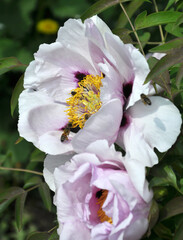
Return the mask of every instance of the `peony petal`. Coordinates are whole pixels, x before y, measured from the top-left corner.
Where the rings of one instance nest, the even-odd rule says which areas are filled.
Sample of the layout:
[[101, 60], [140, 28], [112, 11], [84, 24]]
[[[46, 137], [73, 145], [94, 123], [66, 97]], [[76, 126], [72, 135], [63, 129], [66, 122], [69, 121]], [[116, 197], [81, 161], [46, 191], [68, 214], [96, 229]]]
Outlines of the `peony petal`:
[[44, 165], [43, 174], [45, 181], [48, 185], [51, 190], [54, 191], [55, 191], [55, 187], [54, 176], [53, 174], [56, 167], [57, 168], [64, 164], [72, 158], [73, 154], [67, 155], [63, 154], [61, 155], [54, 156], [50, 155], [47, 155], [44, 161]]
[[122, 114], [122, 109], [121, 102], [119, 99], [115, 99], [102, 106], [100, 110], [89, 118], [89, 119], [85, 124], [84, 128], [79, 131], [73, 139], [72, 142], [73, 148], [74, 148], [76, 152], [81, 152], [92, 142], [99, 139], [107, 139], [111, 145], [114, 141], [115, 141], [121, 120]]

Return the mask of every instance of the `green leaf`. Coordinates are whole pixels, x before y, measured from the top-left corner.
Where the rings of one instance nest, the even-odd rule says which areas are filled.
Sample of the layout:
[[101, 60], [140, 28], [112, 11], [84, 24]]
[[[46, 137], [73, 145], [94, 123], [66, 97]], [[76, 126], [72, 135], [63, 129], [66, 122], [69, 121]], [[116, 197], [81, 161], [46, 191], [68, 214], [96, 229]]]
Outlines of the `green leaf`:
[[174, 23], [171, 23], [165, 26], [165, 30], [169, 33], [177, 37], [183, 37], [183, 28], [178, 26]]
[[16, 224], [19, 231], [20, 231], [22, 227], [22, 223], [23, 213], [25, 201], [27, 194], [27, 192], [22, 193], [19, 197], [18, 195], [18, 198], [16, 199], [15, 210], [15, 214]]
[[166, 166], [165, 165], [164, 170], [167, 176], [166, 177], [166, 178], [170, 184], [176, 188], [178, 188], [177, 185], [177, 181], [176, 176], [173, 170], [170, 166]]
[[91, 6], [90, 8], [85, 11], [81, 17], [82, 21], [83, 21], [88, 18], [92, 17], [94, 15], [98, 14], [107, 9], [120, 3], [121, 2], [126, 2], [131, 0], [100, 0], [98, 1]]
[[171, 232], [169, 228], [166, 227], [162, 224], [160, 223], [154, 227], [154, 231], [158, 236], [158, 238], [159, 236], [161, 240], [162, 239], [166, 240], [164, 239], [171, 240], [172, 240], [172, 236], [173, 237]]
[[148, 32], [144, 32], [143, 34], [139, 36], [140, 41], [142, 45], [142, 47], [145, 47], [146, 43], [149, 41], [151, 34]]
[[48, 240], [50, 235], [49, 233], [45, 232], [33, 232], [35, 233], [31, 233], [27, 236], [26, 240]]
[[24, 75], [22, 75], [18, 81], [13, 91], [10, 103], [11, 111], [11, 115], [13, 116], [14, 111], [18, 103], [18, 99], [20, 94], [23, 90], [24, 89], [23, 87], [23, 83]]
[[52, 203], [50, 193], [50, 191], [46, 183], [41, 183], [41, 184], [39, 188], [40, 195], [46, 208], [49, 210], [47, 211], [51, 211]]
[[175, 24], [178, 25], [182, 24], [183, 22], [183, 13], [177, 20]]
[[183, 37], [181, 38], [177, 38], [173, 40], [159, 46], [155, 47], [151, 49], [150, 48], [150, 52], [154, 52], [165, 53], [172, 51], [174, 49], [182, 48], [183, 46]]
[[159, 208], [157, 203], [155, 203], [157, 202], [153, 200], [152, 203], [150, 211], [148, 218], [149, 218], [149, 224], [147, 236], [150, 236], [151, 232], [151, 230], [155, 225], [158, 219], [159, 215]]
[[182, 81], [183, 77], [183, 64], [182, 64], [179, 69], [176, 76], [176, 83], [178, 88], [180, 88], [180, 85]]
[[133, 32], [128, 29], [122, 28], [117, 28], [119, 29], [115, 29], [114, 28], [113, 33], [119, 36], [121, 40], [125, 43], [132, 43], [133, 42], [129, 34], [131, 34], [129, 33]]
[[169, 0], [165, 9], [165, 11], [174, 4], [174, 0]]
[[33, 162], [43, 162], [45, 158], [45, 153], [44, 153], [38, 149], [35, 149], [31, 155], [30, 161]]
[[26, 189], [39, 184], [42, 183], [42, 179], [40, 177], [36, 176], [35, 176], [31, 178], [26, 181], [24, 185], [24, 189]]
[[176, 230], [175, 235], [174, 233], [174, 238], [172, 239], [177, 240], [182, 240], [183, 232], [183, 220], [182, 220], [179, 225], [177, 229]]
[[[146, 1], [144, 0], [137, 0], [139, 1], [135, 0], [137, 1], [131, 1], [131, 3], [127, 4], [129, 5], [125, 7], [125, 9], [130, 19], [131, 19], [131, 18], [137, 10], [138, 9], [139, 9], [141, 5]], [[122, 12], [119, 18], [117, 26], [119, 27], [117, 28], [121, 28], [125, 27], [125, 26], [128, 22], [128, 20], [125, 14], [123, 13], [125, 12]]]
[[158, 76], [170, 67], [174, 65], [174, 64], [181, 63], [183, 62], [183, 48], [179, 49], [174, 50], [170, 53], [165, 56], [159, 60], [157, 64], [155, 64], [155, 65], [150, 72], [147, 77], [145, 83], [146, 83], [152, 79]]
[[178, 214], [179, 214], [183, 213], [183, 197], [177, 197], [171, 200], [165, 205], [160, 212], [160, 220], [162, 221]]
[[7, 58], [1, 58], [0, 61], [0, 75], [2, 75], [2, 74], [7, 72], [17, 67], [24, 66], [26, 66], [20, 62], [20, 60], [19, 62], [17, 58], [13, 57], [9, 57]]
[[153, 13], [147, 16], [147, 11], [145, 11], [138, 15], [135, 21], [135, 25], [136, 29], [137, 30], [150, 27], [159, 25], [164, 24], [173, 23], [171, 22], [176, 22], [178, 18], [182, 15], [182, 13], [174, 11], [169, 11], [163, 12], [165, 11], [154, 13]]
[[57, 229], [55, 229], [51, 234], [48, 240], [59, 240], [59, 237], [57, 233]]
[[24, 190], [22, 188], [16, 187], [12, 187], [8, 189], [0, 194], [0, 213], [1, 213], [8, 207], [10, 203], [14, 201], [20, 194], [24, 193]]

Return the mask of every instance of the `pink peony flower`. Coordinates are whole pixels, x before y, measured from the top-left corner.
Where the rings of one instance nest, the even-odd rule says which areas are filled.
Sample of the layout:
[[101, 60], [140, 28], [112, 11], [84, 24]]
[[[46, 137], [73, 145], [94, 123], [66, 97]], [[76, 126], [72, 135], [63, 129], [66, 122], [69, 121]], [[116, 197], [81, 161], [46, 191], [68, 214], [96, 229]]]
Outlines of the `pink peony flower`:
[[[113, 145], [110, 148], [106, 140], [98, 140], [87, 147], [86, 152], [72, 156], [71, 161], [68, 162], [68, 155], [54, 156], [48, 155], [45, 161], [44, 174], [45, 179], [48, 184], [55, 192], [54, 202], [57, 208], [57, 213], [59, 225], [58, 234], [62, 240], [74, 239], [87, 240], [87, 239], [94, 240], [102, 239], [117, 240], [136, 240], [141, 238], [146, 231], [148, 226], [148, 214], [150, 209], [152, 194], [148, 189], [148, 185], [145, 179], [145, 169], [140, 162], [136, 161], [136, 165], [131, 159], [123, 158], [120, 152], [116, 152]], [[59, 157], [61, 161], [66, 162], [65, 165], [59, 166]]]
[[[99, 17], [94, 16], [83, 23], [79, 20], [70, 19], [65, 23], [64, 27], [60, 28], [56, 42], [49, 44], [42, 44], [37, 52], [34, 56], [35, 60], [30, 63], [25, 73], [24, 84], [25, 89], [20, 96], [19, 101], [19, 110], [20, 114], [18, 128], [21, 136], [33, 143], [36, 147], [45, 152], [53, 155], [72, 152], [83, 152], [89, 144], [98, 139], [105, 139], [111, 144], [116, 141], [121, 146], [133, 157], [139, 148], [138, 158], [141, 159], [145, 166], [151, 166], [157, 162], [157, 158], [153, 150], [154, 146], [160, 151], [166, 151], [175, 141], [180, 131], [181, 118], [177, 108], [169, 101], [160, 97], [153, 97], [151, 106], [145, 106], [141, 101], [141, 93], [147, 95], [153, 92], [150, 83], [143, 85], [149, 70], [147, 62], [138, 50], [129, 44], [123, 44], [119, 37], [113, 34], [106, 24]], [[171, 117], [166, 115], [171, 111]]]

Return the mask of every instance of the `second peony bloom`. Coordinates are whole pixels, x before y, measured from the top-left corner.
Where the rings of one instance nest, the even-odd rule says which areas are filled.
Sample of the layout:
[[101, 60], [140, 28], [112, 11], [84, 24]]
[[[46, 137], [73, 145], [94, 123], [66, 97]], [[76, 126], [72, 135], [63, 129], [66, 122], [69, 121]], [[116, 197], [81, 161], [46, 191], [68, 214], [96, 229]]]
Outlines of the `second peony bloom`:
[[[138, 240], [144, 235], [148, 227], [148, 216], [151, 205], [152, 192], [148, 190], [148, 185], [145, 179], [145, 169], [140, 162], [136, 161], [136, 165], [130, 158], [123, 158], [120, 152], [116, 152], [113, 145], [110, 148], [106, 140], [98, 140], [87, 147], [86, 152], [70, 156], [66, 155], [54, 156], [47, 156], [44, 165], [44, 177], [50, 188], [55, 191], [54, 202], [57, 208], [57, 214], [59, 225], [58, 234], [62, 240], [74, 239], [87, 240], [89, 239], [94, 240], [102, 239], [117, 240]], [[60, 163], [62, 163], [67, 162], [61, 166]]]

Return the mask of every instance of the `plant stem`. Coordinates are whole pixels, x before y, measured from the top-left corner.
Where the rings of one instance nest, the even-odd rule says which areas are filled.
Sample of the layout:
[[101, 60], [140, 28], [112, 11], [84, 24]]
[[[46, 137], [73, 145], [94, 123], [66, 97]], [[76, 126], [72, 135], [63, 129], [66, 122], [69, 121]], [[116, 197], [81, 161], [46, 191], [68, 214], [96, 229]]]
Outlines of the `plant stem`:
[[40, 176], [44, 175], [40, 172], [30, 170], [26, 169], [14, 168], [0, 167], [0, 170], [15, 171], [23, 172], [30, 173], [38, 175], [42, 175]]
[[[162, 42], [163, 43], [165, 43], [165, 40], [162, 27], [163, 26], [159, 25], [159, 29]], [[153, 1], [155, 8], [155, 9], [158, 14], [158, 8], [156, 2], [156, 0], [153, 0]]]
[[37, 185], [36, 185], [26, 190], [26, 192], [28, 192], [33, 190], [39, 187], [41, 185], [39, 184]]
[[121, 2], [119, 3], [123, 11], [126, 16], [131, 27], [134, 33], [140, 48], [142, 53], [144, 56], [145, 58], [145, 56], [142, 45], [139, 38], [137, 33], [128, 15], [122, 3]]
[[57, 228], [58, 228], [58, 226], [54, 226], [53, 228], [48, 231], [48, 233], [50, 233]]

